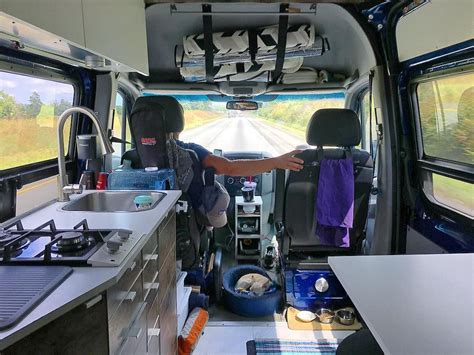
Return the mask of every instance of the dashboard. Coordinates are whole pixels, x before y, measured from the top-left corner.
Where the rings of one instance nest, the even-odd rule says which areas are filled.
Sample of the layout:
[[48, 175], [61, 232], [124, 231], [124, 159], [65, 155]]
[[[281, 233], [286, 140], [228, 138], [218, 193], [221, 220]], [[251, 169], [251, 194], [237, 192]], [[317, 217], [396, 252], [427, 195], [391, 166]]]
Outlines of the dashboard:
[[[223, 176], [221, 183], [223, 183], [230, 196], [237, 196], [241, 195], [241, 189], [244, 183], [250, 177], [246, 176]], [[273, 189], [273, 172], [269, 172], [253, 176], [252, 175], [252, 180], [257, 184], [256, 189], [256, 195], [263, 195], [272, 191]], [[263, 152], [225, 152], [221, 155], [229, 160], [246, 159], [252, 160], [272, 157], [269, 153]]]

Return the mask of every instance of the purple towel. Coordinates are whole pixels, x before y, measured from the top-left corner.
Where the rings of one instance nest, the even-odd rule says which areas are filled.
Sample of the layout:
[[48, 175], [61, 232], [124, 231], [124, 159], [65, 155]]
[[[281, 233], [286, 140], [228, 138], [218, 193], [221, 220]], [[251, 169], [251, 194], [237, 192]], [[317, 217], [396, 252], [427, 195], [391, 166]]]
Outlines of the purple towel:
[[352, 228], [353, 224], [354, 192], [354, 182], [353, 163], [352, 159], [340, 159], [336, 160], [324, 159], [321, 161], [316, 204], [316, 215], [317, 221], [316, 234], [324, 245], [333, 245], [341, 247], [349, 247], [349, 228]]

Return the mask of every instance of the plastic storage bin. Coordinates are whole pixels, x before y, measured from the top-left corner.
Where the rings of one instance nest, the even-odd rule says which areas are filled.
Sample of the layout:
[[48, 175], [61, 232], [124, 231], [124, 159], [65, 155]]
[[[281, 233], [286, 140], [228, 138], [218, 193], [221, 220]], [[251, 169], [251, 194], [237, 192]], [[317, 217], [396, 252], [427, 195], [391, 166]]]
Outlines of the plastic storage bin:
[[177, 313], [177, 332], [178, 336], [179, 336], [183, 328], [189, 313], [189, 298], [193, 289], [190, 287], [184, 287], [184, 294], [183, 294], [181, 299], [178, 298]]
[[174, 169], [162, 169], [155, 171], [145, 171], [145, 169], [117, 169], [110, 174], [108, 178], [108, 189], [113, 190], [171, 190], [176, 189], [175, 174]]

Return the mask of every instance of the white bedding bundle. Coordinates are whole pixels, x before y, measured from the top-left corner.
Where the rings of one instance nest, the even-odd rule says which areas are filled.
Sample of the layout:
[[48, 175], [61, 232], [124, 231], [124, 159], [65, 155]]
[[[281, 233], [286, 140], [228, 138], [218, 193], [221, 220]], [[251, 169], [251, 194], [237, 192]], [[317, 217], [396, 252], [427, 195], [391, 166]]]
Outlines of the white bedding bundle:
[[[272, 26], [251, 31], [247, 30], [241, 30], [212, 33], [214, 52], [213, 50], [214, 77], [216, 81], [225, 80], [250, 80], [269, 76], [260, 74], [274, 70], [277, 56], [278, 38], [278, 26]], [[282, 73], [292, 73], [298, 70], [301, 66], [305, 57], [322, 55], [327, 48], [327, 41], [323, 38], [316, 35], [314, 25], [290, 25], [287, 30], [285, 58]], [[183, 37], [183, 46], [176, 46], [176, 66], [180, 68], [180, 73], [186, 81], [206, 81], [205, 62], [205, 43], [203, 34], [196, 34]], [[254, 42], [257, 46], [251, 54], [250, 36], [255, 36]]]

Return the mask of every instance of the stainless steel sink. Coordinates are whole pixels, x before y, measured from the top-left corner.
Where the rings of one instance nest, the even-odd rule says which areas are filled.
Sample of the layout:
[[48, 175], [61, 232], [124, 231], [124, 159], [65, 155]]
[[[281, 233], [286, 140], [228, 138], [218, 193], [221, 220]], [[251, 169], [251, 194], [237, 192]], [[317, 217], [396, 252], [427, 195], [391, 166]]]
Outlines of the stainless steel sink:
[[[102, 191], [100, 192], [93, 192], [73, 200], [62, 207], [62, 210], [69, 211], [101, 212], [139, 212], [154, 209], [166, 195], [167, 193], [147, 191]], [[148, 195], [152, 197], [153, 201], [152, 205], [147, 208], [137, 209], [134, 203], [134, 198], [141, 195]]]

